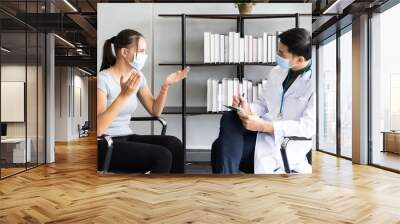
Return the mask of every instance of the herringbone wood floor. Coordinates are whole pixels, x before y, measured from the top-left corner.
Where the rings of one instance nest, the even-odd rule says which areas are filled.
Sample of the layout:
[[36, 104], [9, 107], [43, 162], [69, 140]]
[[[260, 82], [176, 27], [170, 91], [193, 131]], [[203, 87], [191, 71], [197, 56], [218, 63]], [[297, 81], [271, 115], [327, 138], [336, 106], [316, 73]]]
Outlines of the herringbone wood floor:
[[271, 175], [261, 176], [244, 175], [231, 177], [209, 176], [167, 177], [116, 175], [108, 176], [99, 176], [95, 170], [96, 146], [94, 138], [85, 138], [84, 140], [57, 145], [57, 163], [40, 167], [7, 179], [0, 181], [0, 223], [172, 223], [381, 223], [400, 223], [400, 175], [367, 166], [352, 165], [349, 161], [336, 158], [319, 152], [314, 153], [314, 173], [310, 175], [296, 175], [288, 177]]

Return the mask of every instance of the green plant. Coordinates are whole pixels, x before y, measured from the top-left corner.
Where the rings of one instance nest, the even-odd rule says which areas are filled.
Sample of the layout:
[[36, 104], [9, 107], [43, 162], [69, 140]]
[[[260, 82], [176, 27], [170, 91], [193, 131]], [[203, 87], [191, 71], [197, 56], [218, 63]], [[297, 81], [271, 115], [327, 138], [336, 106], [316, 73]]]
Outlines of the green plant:
[[250, 1], [252, 0], [247, 1], [243, 1], [237, 0], [236, 1], [234, 4], [236, 8], [240, 7], [246, 5], [244, 4], [252, 3], [253, 6], [257, 5], [255, 4], [257, 3]]

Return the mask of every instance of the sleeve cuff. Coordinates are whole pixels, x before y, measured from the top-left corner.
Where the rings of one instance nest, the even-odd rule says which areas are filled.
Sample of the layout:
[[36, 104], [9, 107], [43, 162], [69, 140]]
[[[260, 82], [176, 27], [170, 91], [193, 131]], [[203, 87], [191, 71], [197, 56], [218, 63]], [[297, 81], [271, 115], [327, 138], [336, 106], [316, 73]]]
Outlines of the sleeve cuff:
[[273, 127], [274, 131], [273, 132], [274, 140], [276, 145], [281, 145], [282, 141], [284, 137], [284, 130], [283, 125], [284, 125], [282, 121], [273, 121]]

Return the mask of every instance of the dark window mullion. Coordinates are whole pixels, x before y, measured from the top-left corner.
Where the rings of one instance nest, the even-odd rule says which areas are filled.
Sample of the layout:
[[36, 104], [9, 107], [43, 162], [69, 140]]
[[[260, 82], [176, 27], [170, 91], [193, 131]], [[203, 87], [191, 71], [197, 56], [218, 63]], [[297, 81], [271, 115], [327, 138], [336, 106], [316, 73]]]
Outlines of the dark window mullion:
[[338, 28], [336, 34], [336, 153], [338, 157], [341, 157], [341, 104], [340, 106], [341, 100], [341, 87], [340, 89], [341, 81], [341, 74], [340, 53], [340, 40], [341, 32]]

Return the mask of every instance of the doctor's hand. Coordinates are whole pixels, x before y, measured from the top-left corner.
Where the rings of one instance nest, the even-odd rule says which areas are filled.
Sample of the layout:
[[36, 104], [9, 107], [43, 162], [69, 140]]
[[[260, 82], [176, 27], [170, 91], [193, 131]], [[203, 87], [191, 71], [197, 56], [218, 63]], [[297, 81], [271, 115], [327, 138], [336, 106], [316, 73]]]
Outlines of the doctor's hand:
[[164, 82], [164, 85], [169, 86], [178, 82], [182, 80], [188, 76], [186, 75], [190, 72], [191, 68], [190, 67], [186, 67], [185, 69], [177, 71], [168, 75]]
[[251, 113], [251, 110], [249, 105], [247, 101], [244, 97], [240, 96], [233, 96], [232, 106], [235, 107], [239, 108], [239, 106], [242, 110], [243, 111], [247, 113]]
[[263, 120], [258, 116], [254, 114], [250, 113], [243, 112], [239, 112], [238, 115], [241, 120], [243, 125], [246, 129], [250, 131], [265, 132], [273, 132], [273, 126], [271, 122]]

